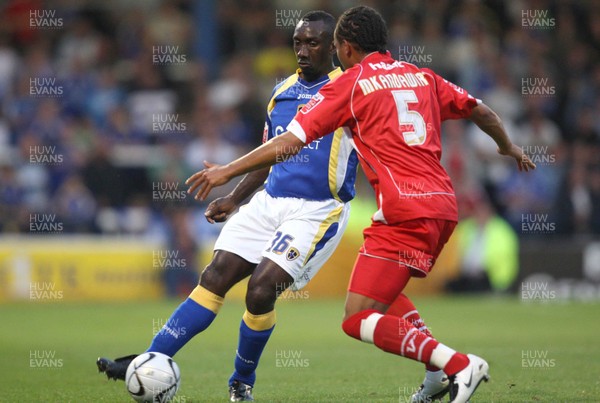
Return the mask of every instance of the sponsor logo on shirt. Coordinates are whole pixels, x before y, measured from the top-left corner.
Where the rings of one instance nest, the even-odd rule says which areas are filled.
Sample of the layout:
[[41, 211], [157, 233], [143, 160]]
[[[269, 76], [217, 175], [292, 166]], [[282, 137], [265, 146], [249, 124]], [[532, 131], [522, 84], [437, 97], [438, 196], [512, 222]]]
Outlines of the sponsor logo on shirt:
[[403, 67], [403, 66], [402, 62], [398, 61], [396, 61], [390, 64], [382, 62], [374, 63], [368, 63], [369, 67], [373, 70], [380, 70], [378, 69], [390, 70], [399, 67]]
[[323, 101], [324, 97], [321, 93], [316, 93], [306, 105], [300, 112], [304, 114], [307, 114], [314, 108]]

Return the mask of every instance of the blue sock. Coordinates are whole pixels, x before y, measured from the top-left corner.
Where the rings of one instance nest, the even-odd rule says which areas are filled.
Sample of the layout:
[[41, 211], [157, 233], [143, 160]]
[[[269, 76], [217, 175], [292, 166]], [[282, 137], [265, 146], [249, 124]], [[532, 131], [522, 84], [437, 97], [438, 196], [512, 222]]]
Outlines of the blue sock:
[[[275, 311], [262, 315], [253, 315], [246, 311], [240, 325], [239, 341], [234, 364], [235, 370], [229, 380], [229, 386], [236, 380], [240, 381], [248, 385], [253, 386], [256, 379], [255, 371], [262, 353], [274, 328], [275, 316]], [[254, 327], [259, 329], [270, 325], [270, 327], [264, 330], [253, 330], [246, 324], [247, 320]], [[253, 323], [253, 319], [248, 320], [249, 317], [258, 318], [261, 323], [257, 326]]]
[[224, 299], [216, 295], [207, 290], [202, 287], [198, 286], [182, 304], [176, 309], [163, 327], [154, 337], [150, 346], [147, 351], [159, 352], [172, 357], [191, 339], [196, 335], [206, 329], [213, 321]]

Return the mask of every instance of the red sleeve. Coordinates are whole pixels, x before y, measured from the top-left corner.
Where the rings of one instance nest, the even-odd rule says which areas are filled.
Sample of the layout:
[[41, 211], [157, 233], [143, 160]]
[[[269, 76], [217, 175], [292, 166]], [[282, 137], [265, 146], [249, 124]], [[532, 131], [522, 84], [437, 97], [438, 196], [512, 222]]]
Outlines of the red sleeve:
[[349, 106], [354, 85], [356, 78], [355, 74], [347, 74], [352, 72], [348, 71], [334, 81], [327, 84], [300, 110], [287, 128], [287, 130], [291, 132], [307, 144], [315, 140], [333, 132], [339, 127], [346, 126], [351, 117]]
[[427, 68], [422, 69], [425, 74], [433, 79], [442, 120], [467, 118], [471, 115], [472, 109], [476, 107], [480, 101], [468, 94], [466, 90], [448, 81]]

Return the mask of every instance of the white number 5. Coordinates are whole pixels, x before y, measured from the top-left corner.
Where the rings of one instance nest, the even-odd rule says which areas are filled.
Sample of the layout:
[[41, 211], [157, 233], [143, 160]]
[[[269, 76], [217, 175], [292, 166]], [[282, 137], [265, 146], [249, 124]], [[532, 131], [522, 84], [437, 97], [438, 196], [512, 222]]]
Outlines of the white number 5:
[[398, 119], [400, 127], [400, 130], [406, 143], [410, 146], [414, 146], [421, 145], [425, 142], [427, 134], [426, 128], [426, 124], [422, 116], [419, 112], [408, 109], [408, 104], [413, 103], [419, 103], [414, 90], [396, 90], [395, 91], [391, 91], [395, 101], [398, 114]]

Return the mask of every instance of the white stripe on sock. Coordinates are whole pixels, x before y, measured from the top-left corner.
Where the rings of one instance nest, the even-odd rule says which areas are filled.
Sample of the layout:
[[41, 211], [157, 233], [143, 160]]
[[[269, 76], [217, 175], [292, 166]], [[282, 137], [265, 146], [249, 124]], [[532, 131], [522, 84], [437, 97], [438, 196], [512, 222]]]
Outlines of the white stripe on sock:
[[361, 320], [360, 333], [361, 340], [368, 343], [373, 344], [374, 342], [374, 331], [379, 320], [384, 315], [376, 313], [373, 313], [365, 319]]
[[437, 367], [443, 369], [449, 361], [456, 351], [446, 346], [441, 343], [439, 343], [433, 351], [431, 357], [429, 364]]
[[419, 313], [418, 312], [417, 310], [414, 310], [410, 311], [403, 315], [402, 318], [405, 319], [409, 316], [415, 313]]

